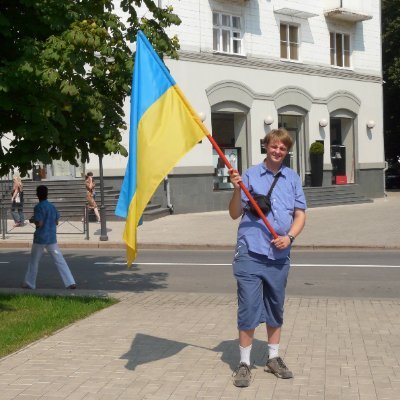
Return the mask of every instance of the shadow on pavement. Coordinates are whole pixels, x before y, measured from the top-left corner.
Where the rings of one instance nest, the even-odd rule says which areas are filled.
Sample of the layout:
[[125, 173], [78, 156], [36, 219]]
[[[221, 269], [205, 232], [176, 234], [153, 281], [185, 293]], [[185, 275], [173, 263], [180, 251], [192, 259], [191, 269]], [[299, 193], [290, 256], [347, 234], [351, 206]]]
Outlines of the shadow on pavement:
[[[187, 347], [221, 353], [221, 360], [228, 365], [232, 371], [236, 368], [239, 362], [239, 347], [238, 340], [227, 340], [222, 342], [217, 346], [213, 348], [209, 348], [197, 345], [144, 334], [138, 333], [132, 342], [130, 350], [120, 358], [128, 361], [125, 366], [128, 370], [135, 370], [138, 366], [174, 356]], [[267, 349], [266, 342], [254, 339], [252, 351], [252, 361], [255, 366], [264, 366], [266, 361], [267, 353]]]
[[[139, 267], [126, 268], [123, 257], [116, 257], [114, 253], [109, 255], [102, 253], [102, 260], [106, 265], [101, 265], [95, 264], [96, 256], [91, 255], [66, 253], [63, 251], [66, 260], [77, 283], [78, 289], [89, 290], [125, 291], [138, 293], [168, 288], [167, 282], [168, 273], [162, 272], [145, 272]], [[23, 280], [29, 260], [30, 255], [30, 251], [12, 250], [2, 253], [2, 258], [8, 263], [0, 263], [0, 270], [1, 276], [0, 283], [0, 288], [19, 288]], [[46, 252], [40, 261], [37, 283], [37, 289], [63, 289], [63, 283], [51, 258]], [[120, 260], [120, 264], [115, 262]]]

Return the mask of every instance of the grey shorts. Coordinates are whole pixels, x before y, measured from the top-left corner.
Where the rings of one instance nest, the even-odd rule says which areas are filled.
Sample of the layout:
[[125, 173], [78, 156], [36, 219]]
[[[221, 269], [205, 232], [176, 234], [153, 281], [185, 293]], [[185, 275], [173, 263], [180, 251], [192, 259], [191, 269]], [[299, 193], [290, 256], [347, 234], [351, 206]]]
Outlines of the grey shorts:
[[272, 327], [280, 327], [283, 323], [283, 319], [285, 292], [290, 265], [290, 259], [271, 260], [266, 256], [248, 251], [247, 245], [242, 242], [238, 242], [233, 263], [233, 272], [237, 282], [238, 308], [238, 330], [250, 330], [254, 329], [261, 323], [265, 323]]

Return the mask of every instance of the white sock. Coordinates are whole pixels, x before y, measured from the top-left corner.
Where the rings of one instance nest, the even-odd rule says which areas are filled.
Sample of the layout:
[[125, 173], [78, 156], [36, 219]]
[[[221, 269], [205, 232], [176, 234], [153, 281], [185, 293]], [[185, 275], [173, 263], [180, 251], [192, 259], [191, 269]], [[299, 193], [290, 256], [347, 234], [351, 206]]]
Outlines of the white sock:
[[243, 363], [241, 362], [245, 363], [250, 366], [250, 356], [252, 345], [246, 346], [248, 347], [243, 347], [239, 345], [240, 353], [240, 362]]
[[279, 344], [269, 344], [268, 342], [268, 357], [269, 359], [274, 358], [279, 356]]

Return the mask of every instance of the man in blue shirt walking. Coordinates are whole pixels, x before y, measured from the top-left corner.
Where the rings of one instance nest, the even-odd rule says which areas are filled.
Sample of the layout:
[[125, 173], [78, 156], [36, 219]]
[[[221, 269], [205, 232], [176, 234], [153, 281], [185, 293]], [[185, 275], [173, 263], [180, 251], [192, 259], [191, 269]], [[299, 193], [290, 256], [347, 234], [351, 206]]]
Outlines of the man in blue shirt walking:
[[22, 287], [28, 289], [36, 289], [36, 279], [38, 271], [39, 263], [45, 249], [51, 256], [62, 278], [64, 285], [67, 289], [76, 289], [76, 284], [71, 272], [63, 256], [57, 243], [56, 230], [60, 216], [58, 211], [54, 205], [47, 200], [48, 194], [48, 187], [41, 185], [37, 187], [36, 192], [39, 202], [34, 208], [34, 215], [30, 220], [31, 223], [35, 223], [36, 229], [34, 233], [33, 245], [32, 245], [30, 261], [28, 267]]
[[[235, 171], [230, 171], [230, 176], [234, 189], [228, 212], [233, 219], [242, 218], [238, 228], [237, 244], [233, 265], [233, 271], [237, 282], [238, 304], [238, 327], [239, 333], [240, 363], [233, 375], [234, 386], [243, 387], [249, 386], [251, 382], [250, 357], [255, 328], [261, 323], [266, 323], [268, 343], [268, 359], [264, 370], [284, 379], [294, 377], [279, 355], [279, 348], [286, 286], [290, 265], [290, 249], [293, 242], [303, 229], [305, 221], [306, 202], [300, 179], [296, 172], [282, 164], [293, 143], [292, 139], [285, 129], [275, 129], [265, 136], [264, 141], [267, 157], [263, 162], [248, 169], [242, 177]], [[266, 216], [278, 236], [275, 240], [260, 217], [251, 210], [248, 199], [239, 186], [241, 180], [255, 199], [259, 195], [264, 195], [263, 202]]]

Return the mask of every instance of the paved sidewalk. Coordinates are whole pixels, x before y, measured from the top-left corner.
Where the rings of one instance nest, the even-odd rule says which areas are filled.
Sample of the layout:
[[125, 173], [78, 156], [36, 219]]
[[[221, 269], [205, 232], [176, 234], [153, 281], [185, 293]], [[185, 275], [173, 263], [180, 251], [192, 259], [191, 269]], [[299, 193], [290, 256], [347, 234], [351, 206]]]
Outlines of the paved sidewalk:
[[[242, 399], [285, 400], [398, 400], [400, 391], [400, 297], [386, 300], [315, 297], [287, 297], [281, 352], [296, 378], [282, 381], [263, 371], [266, 355], [264, 326], [258, 327], [252, 354], [254, 363], [252, 385], [242, 390], [232, 385], [231, 374], [238, 362], [238, 347], [236, 325], [236, 296], [219, 294], [167, 293], [160, 290], [140, 293], [85, 291], [37, 290], [36, 293], [75, 295], [108, 295], [118, 298], [120, 302], [0, 360], [0, 400], [185, 400], [194, 399], [221, 400]], [[306, 230], [296, 241], [296, 246], [309, 248], [352, 247], [400, 248], [400, 193], [390, 193], [387, 199], [380, 199], [371, 204], [309, 209]], [[214, 246], [234, 248], [237, 221], [231, 221], [226, 212], [207, 213], [170, 216], [144, 224], [138, 231], [139, 247], [206, 247]], [[63, 247], [123, 247], [121, 240], [124, 222], [109, 222], [108, 227], [109, 242], [99, 242], [100, 227], [94, 223], [89, 242], [83, 239], [83, 234], [58, 236]], [[5, 240], [0, 240], [1, 247], [30, 247], [31, 234], [12, 234]], [[22, 293], [22, 289], [4, 289], [0, 292]]]
[[266, 359], [265, 327], [258, 327], [252, 353], [254, 363], [252, 385], [248, 388], [240, 389], [232, 385], [231, 374], [238, 362], [238, 346], [236, 328], [236, 300], [234, 295], [205, 294], [115, 293], [122, 301], [117, 305], [97, 313], [64, 329], [52, 336], [39, 341], [15, 354], [0, 360], [0, 391], [2, 400], [79, 400], [133, 400], [187, 400], [191, 399], [224, 400], [236, 399], [291, 400], [398, 400], [400, 391], [400, 300], [388, 300], [309, 298], [288, 298], [286, 304], [286, 318], [281, 345], [281, 353], [296, 376], [291, 380], [280, 380], [262, 370]]
[[[295, 241], [295, 246], [312, 248], [321, 247], [349, 247], [400, 248], [400, 225], [398, 216], [400, 215], [400, 192], [390, 192], [387, 198], [378, 199], [371, 203], [330, 207], [314, 208], [307, 210], [307, 219], [306, 226], [303, 232]], [[145, 223], [138, 228], [138, 247], [179, 247], [192, 247], [203, 248], [212, 247], [233, 248], [236, 240], [236, 233], [239, 220], [233, 221], [225, 210], [213, 212], [188, 214], [176, 214]], [[107, 221], [107, 229], [108, 241], [100, 241], [101, 228], [99, 224], [91, 222], [89, 230], [90, 234], [89, 240], [85, 240], [85, 236], [82, 232], [82, 222], [76, 222], [64, 221], [58, 229], [59, 234], [58, 239], [61, 247], [107, 247], [124, 248], [122, 237], [125, 221]], [[14, 228], [6, 236], [5, 240], [0, 239], [0, 247], [30, 247], [32, 242], [33, 226], [28, 225], [22, 228]], [[9, 229], [13, 226], [9, 220]]]

